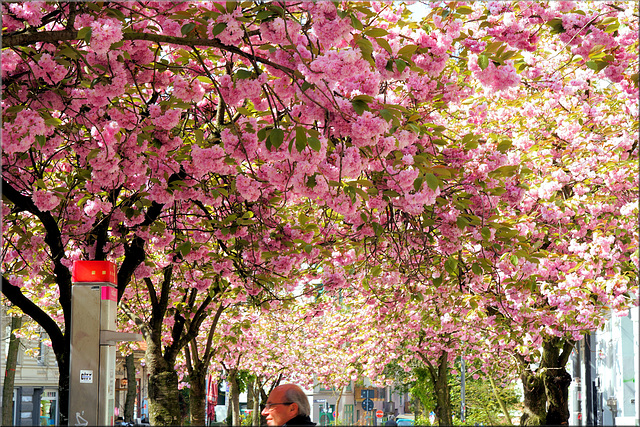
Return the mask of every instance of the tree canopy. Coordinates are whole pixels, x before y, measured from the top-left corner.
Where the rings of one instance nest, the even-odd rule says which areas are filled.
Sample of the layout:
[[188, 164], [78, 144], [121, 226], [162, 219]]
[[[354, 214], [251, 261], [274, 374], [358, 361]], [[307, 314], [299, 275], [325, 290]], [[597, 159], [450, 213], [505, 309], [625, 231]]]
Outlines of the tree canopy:
[[[501, 347], [523, 366], [535, 360], [546, 343], [568, 346], [601, 323], [605, 312], [625, 313], [637, 294], [638, 247], [638, 7], [636, 2], [435, 2], [422, 4], [424, 16], [417, 20], [402, 2], [2, 2], [2, 53], [3, 295], [47, 330], [58, 360], [63, 401], [67, 387], [72, 263], [79, 259], [111, 260], [118, 265], [118, 298], [123, 306], [141, 297], [153, 311], [132, 313], [131, 318], [153, 317], [175, 364], [178, 350], [199, 339], [196, 325], [216, 325], [211, 319], [223, 306], [249, 327], [264, 327], [252, 310], [284, 320], [301, 297], [309, 304], [295, 319], [326, 319], [316, 330], [341, 339], [316, 345], [331, 345], [337, 356], [348, 340], [369, 351], [376, 346], [358, 338], [362, 328], [345, 331], [348, 316], [388, 337], [410, 328], [410, 334], [386, 342], [385, 364], [394, 358], [433, 360], [476, 342], [478, 359], [490, 348]], [[384, 364], [366, 351], [348, 366], [338, 357], [318, 376], [339, 384], [359, 373], [380, 374]], [[220, 327], [232, 336], [248, 328], [223, 323]], [[291, 367], [295, 357], [266, 353]], [[251, 367], [264, 363], [247, 354]]]

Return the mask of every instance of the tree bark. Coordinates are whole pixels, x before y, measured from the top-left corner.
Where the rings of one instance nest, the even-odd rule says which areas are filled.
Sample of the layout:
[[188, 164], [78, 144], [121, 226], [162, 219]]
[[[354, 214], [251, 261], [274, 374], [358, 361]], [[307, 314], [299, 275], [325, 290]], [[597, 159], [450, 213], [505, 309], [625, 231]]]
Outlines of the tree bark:
[[260, 426], [261, 420], [260, 392], [260, 382], [258, 376], [256, 375], [252, 384], [253, 395], [252, 416], [252, 426], [256, 427]]
[[7, 352], [6, 367], [5, 375], [3, 385], [2, 416], [2, 425], [7, 426], [13, 425], [13, 399], [15, 375], [15, 369], [17, 365], [18, 352], [20, 344], [20, 339], [16, 337], [14, 331], [21, 327], [23, 318], [21, 317], [12, 317], [11, 330]]
[[207, 367], [202, 364], [196, 364], [189, 373], [189, 377], [190, 387], [189, 394], [191, 425], [200, 426], [204, 426], [206, 419], [206, 387]]
[[148, 345], [145, 358], [147, 362], [150, 372], [148, 390], [149, 396], [149, 404], [150, 424], [156, 426], [169, 426], [180, 425], [181, 421], [181, 414], [179, 402], [178, 376], [173, 366], [168, 363], [161, 354], [161, 348], [148, 341]]
[[129, 353], [126, 357], [127, 388], [127, 391], [124, 409], [124, 420], [127, 422], [132, 423], [133, 421], [135, 398], [136, 398], [136, 379], [135, 370], [134, 357], [133, 353]]
[[237, 426], [241, 425], [240, 419], [239, 396], [238, 373], [237, 369], [231, 369], [228, 376], [227, 380], [229, 384], [229, 400], [231, 412], [231, 421], [233, 426]]
[[521, 380], [523, 385], [524, 397], [524, 404], [523, 415], [521, 416], [520, 425], [525, 426], [537, 426], [546, 424], [546, 394], [543, 379], [536, 373], [527, 368], [521, 375]]
[[548, 425], [564, 425], [568, 424], [570, 415], [568, 404], [569, 397], [568, 390], [572, 378], [565, 368], [568, 358], [573, 349], [574, 341], [565, 341], [558, 338], [543, 341], [543, 363], [546, 368], [543, 372], [542, 378], [543, 380], [548, 404], [546, 421]]
[[435, 412], [438, 424], [441, 426], [448, 426], [453, 425], [453, 420], [451, 407], [450, 390], [448, 382], [448, 353], [443, 351], [438, 359], [438, 363], [435, 367], [427, 358], [421, 356], [422, 360], [426, 363], [428, 372], [433, 385], [436, 399], [436, 405]]

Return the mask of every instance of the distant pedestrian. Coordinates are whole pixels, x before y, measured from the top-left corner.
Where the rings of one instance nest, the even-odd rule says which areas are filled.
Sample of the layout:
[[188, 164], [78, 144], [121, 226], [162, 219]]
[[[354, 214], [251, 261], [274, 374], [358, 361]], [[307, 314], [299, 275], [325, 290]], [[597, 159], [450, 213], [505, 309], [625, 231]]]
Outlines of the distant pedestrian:
[[265, 416], [268, 426], [315, 426], [310, 417], [310, 407], [308, 399], [305, 393], [299, 386], [292, 384], [286, 384], [275, 387], [268, 397], [265, 407], [261, 414]]
[[393, 415], [391, 415], [387, 421], [386, 420], [385, 426], [397, 426], [397, 424]]

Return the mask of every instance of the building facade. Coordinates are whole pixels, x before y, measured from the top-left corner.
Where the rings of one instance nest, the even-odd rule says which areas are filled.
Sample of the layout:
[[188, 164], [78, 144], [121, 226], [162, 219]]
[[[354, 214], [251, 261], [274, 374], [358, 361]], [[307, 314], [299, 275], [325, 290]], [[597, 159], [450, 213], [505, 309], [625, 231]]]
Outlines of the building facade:
[[[15, 370], [15, 378], [13, 392], [13, 404], [11, 408], [3, 408], [3, 411], [11, 410], [13, 414], [13, 424], [20, 426], [42, 426], [59, 425], [58, 370], [54, 352], [50, 346], [46, 333], [39, 327], [30, 333], [29, 338], [21, 338]], [[11, 318], [2, 309], [2, 357], [1, 364], [2, 380], [0, 384], [0, 388], [4, 388], [4, 376], [7, 368], [6, 364], [9, 339], [11, 332]]]
[[639, 376], [640, 370], [639, 307], [629, 310], [628, 316], [617, 316], [612, 312], [604, 327], [588, 335], [578, 344], [570, 362], [570, 369], [573, 379], [570, 389], [570, 425], [640, 426], [640, 389]]

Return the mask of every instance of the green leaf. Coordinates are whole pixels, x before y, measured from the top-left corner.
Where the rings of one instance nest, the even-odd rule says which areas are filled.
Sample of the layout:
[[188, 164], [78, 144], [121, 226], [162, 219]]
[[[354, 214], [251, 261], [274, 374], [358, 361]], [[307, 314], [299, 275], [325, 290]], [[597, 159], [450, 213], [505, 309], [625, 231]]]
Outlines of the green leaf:
[[486, 55], [483, 54], [478, 56], [478, 61], [477, 59], [478, 66], [482, 69], [480, 70], [484, 70], [488, 67], [489, 63], [489, 59], [487, 55]]
[[370, 37], [376, 38], [384, 36], [389, 34], [388, 31], [384, 30], [385, 29], [374, 27], [370, 27], [372, 28], [367, 29], [363, 34]]
[[457, 8], [456, 11], [457, 12], [461, 14], [467, 15], [473, 13], [473, 11], [470, 7], [466, 6], [461, 6]]
[[378, 223], [377, 222], [373, 222], [372, 225], [372, 229], [373, 227], [376, 236], [380, 236], [383, 232], [383, 227]]
[[481, 229], [481, 233], [482, 237], [486, 240], [489, 240], [491, 236], [491, 232], [489, 228], [488, 227], [484, 227]]
[[459, 229], [464, 230], [469, 223], [469, 222], [466, 218], [462, 216], [458, 216], [456, 219], [456, 223]]
[[295, 132], [295, 142], [296, 148], [298, 152], [301, 152], [306, 148], [307, 144], [307, 137], [305, 129], [302, 127], [296, 127]]
[[362, 115], [363, 112], [369, 110], [369, 106], [368, 105], [365, 101], [359, 99], [355, 99], [351, 101], [351, 102], [354, 109], [358, 115]]
[[620, 24], [617, 21], [607, 26], [605, 30], [606, 33], [612, 33], [619, 29]]
[[449, 274], [453, 275], [457, 273], [457, 268], [458, 262], [456, 258], [454, 257], [449, 257], [445, 262], [445, 269]]
[[386, 39], [382, 38], [375, 38], [375, 39], [379, 46], [380, 46], [384, 49], [390, 54], [392, 54], [392, 49], [389, 43]]
[[589, 68], [597, 72], [599, 72], [603, 69], [607, 67], [609, 63], [602, 61], [588, 61], [586, 64], [588, 68]]
[[512, 141], [510, 140], [502, 140], [497, 146], [496, 150], [504, 154], [507, 150], [511, 148], [512, 144]]
[[191, 242], [189, 241], [187, 241], [183, 243], [176, 249], [183, 255], [181, 256], [185, 256], [188, 255], [191, 251]]
[[196, 25], [197, 24], [191, 23], [187, 23], [181, 27], [181, 33], [185, 36], [190, 33], [195, 29]]
[[440, 181], [433, 173], [428, 173], [424, 175], [428, 186], [434, 191], [439, 187]]
[[56, 127], [61, 125], [62, 121], [61, 119], [55, 117], [51, 117], [45, 120], [45, 124], [49, 126], [54, 126]]
[[401, 48], [397, 53], [398, 56], [412, 55], [417, 49], [419, 47], [415, 45], [406, 45]]
[[92, 28], [90, 27], [84, 27], [79, 30], [78, 29], [77, 38], [83, 40], [88, 44], [90, 41], [92, 34]]
[[226, 28], [227, 24], [222, 22], [217, 24], [213, 27], [213, 28], [211, 32], [213, 37], [221, 33]]
[[350, 19], [351, 19], [351, 23], [355, 30], [361, 30], [363, 29], [363, 25], [361, 21], [356, 18], [353, 14], [351, 14]]
[[379, 112], [380, 116], [388, 122], [394, 117], [390, 110], [384, 109], [380, 109]]
[[312, 175], [307, 179], [306, 186], [309, 188], [313, 188], [317, 185], [316, 180], [316, 174]]
[[276, 128], [271, 131], [269, 138], [268, 138], [274, 148], [277, 149], [281, 146], [284, 140], [284, 133], [282, 129]]
[[557, 34], [566, 32], [562, 24], [562, 19], [560, 18], [555, 18], [547, 22], [547, 26], [548, 24], [552, 29], [551, 33], [553, 34]]
[[314, 151], [319, 152], [321, 149], [321, 144], [320, 140], [314, 137], [309, 137], [307, 141], [308, 144]]
[[253, 74], [251, 71], [244, 69], [238, 69], [235, 73], [236, 78], [239, 79], [247, 79], [251, 78]]
[[370, 274], [373, 276], [379, 276], [382, 271], [382, 269], [380, 265], [375, 265], [371, 270]]
[[45, 145], [46, 141], [46, 139], [44, 135], [36, 135], [35, 138], [35, 140], [38, 145], [38, 146], [42, 147]]
[[361, 53], [363, 58], [368, 61], [371, 65], [375, 65], [375, 62], [372, 56], [373, 50], [373, 46], [371, 42], [365, 38], [361, 37], [356, 39], [356, 44], [360, 47]]
[[402, 73], [405, 68], [406, 68], [407, 64], [404, 60], [400, 59], [396, 59], [395, 62], [396, 65], [399, 73]]
[[483, 270], [480, 264], [476, 263], [473, 263], [472, 268], [471, 266], [473, 273], [475, 273], [477, 275], [481, 275], [483, 274]]
[[264, 21], [267, 20], [272, 17], [277, 15], [276, 11], [270, 10], [265, 10], [258, 12], [256, 15], [256, 20], [260, 21]]
[[415, 191], [418, 192], [421, 188], [424, 181], [424, 177], [419, 177], [414, 180], [413, 185]]

